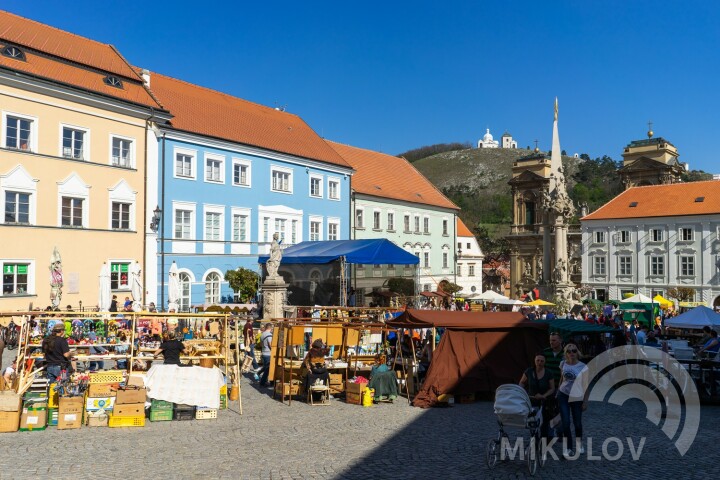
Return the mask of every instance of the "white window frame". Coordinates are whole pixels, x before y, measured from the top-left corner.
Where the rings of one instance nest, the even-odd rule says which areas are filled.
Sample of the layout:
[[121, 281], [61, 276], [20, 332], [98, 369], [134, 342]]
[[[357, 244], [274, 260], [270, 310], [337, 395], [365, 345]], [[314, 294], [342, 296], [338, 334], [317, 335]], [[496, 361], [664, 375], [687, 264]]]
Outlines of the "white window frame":
[[[695, 255], [680, 255], [678, 259], [678, 276], [683, 277], [696, 277], [697, 271], [695, 259]], [[684, 272], [683, 260], [688, 260], [688, 264], [687, 267], [688, 271]], [[691, 272], [688, 270], [692, 270]]]
[[32, 177], [23, 166], [18, 165], [6, 174], [0, 176], [0, 224], [5, 224], [5, 210], [6, 192], [12, 192], [26, 194], [30, 195], [29, 218], [29, 225], [37, 225], [37, 184], [39, 180]]
[[424, 216], [423, 218], [423, 222], [422, 226], [423, 230], [423, 234], [430, 234], [430, 219], [428, 216]]
[[[618, 233], [618, 243], [621, 244], [628, 244], [632, 242], [632, 234], [630, 230], [626, 229], [621, 229]], [[625, 237], [627, 238], [622, 238]]]
[[[205, 183], [218, 184], [225, 184], [225, 172], [226, 158], [224, 155], [206, 152], [204, 153], [203, 164], [204, 169], [203, 172], [203, 180]], [[207, 175], [209, 170], [208, 166], [208, 162], [219, 162], [219, 179], [208, 179]]]
[[[234, 158], [232, 160], [232, 173], [231, 171], [232, 179], [232, 185], [237, 187], [246, 188], [252, 188], [252, 162], [244, 159]], [[246, 167], [247, 169], [246, 177], [247, 183], [235, 183], [235, 170], [236, 166]]]
[[[660, 228], [651, 228], [649, 231], [649, 242], [652, 243], [660, 243], [664, 242], [664, 230]], [[658, 234], [659, 238], [658, 240], [654, 238], [656, 233]]]
[[[231, 207], [231, 227], [232, 231], [231, 235], [231, 239], [233, 242], [250, 243], [252, 238], [251, 226], [252, 210], [247, 208]], [[242, 216], [246, 217], [245, 240], [235, 238], [235, 218], [238, 216]]]
[[[665, 257], [662, 255], [650, 255], [650, 267], [649, 271], [651, 276], [665, 276], [666, 269], [665, 268]], [[657, 262], [652, 262], [655, 260]]]
[[[324, 198], [324, 177], [323, 175], [311, 173], [308, 177], [308, 194], [310, 198], [320, 199]], [[318, 188], [318, 192], [315, 196], [312, 191], [313, 180], [317, 181]]]
[[91, 208], [90, 197], [90, 190], [91, 186], [85, 183], [77, 174], [73, 173], [62, 182], [58, 182], [57, 205], [57, 226], [61, 228], [77, 228], [79, 227], [62, 226], [62, 201], [63, 197], [68, 197], [79, 198], [83, 200], [82, 223], [82, 228], [89, 228], [90, 208]]
[[[678, 230], [678, 242], [689, 243], [693, 242], [695, 237], [694, 232], [695, 229], [692, 227], [679, 227]], [[689, 231], [689, 238], [685, 238], [685, 234]]]
[[[293, 170], [294, 169], [280, 166], [272, 165], [270, 167], [270, 189], [272, 192], [284, 194], [292, 194], [294, 190], [293, 185], [294, 178], [293, 177]], [[273, 177], [275, 172], [289, 175], [288, 176], [288, 190], [279, 190], [274, 188], [273, 185], [274, 184]]]
[[290, 238], [291, 244], [295, 244], [297, 243], [298, 233], [298, 223], [299, 223], [297, 219], [291, 219], [290, 233], [291, 237]]
[[[108, 189], [108, 229], [122, 231], [137, 231], [136, 221], [137, 192], [133, 190], [127, 182], [123, 179], [116, 183], [116, 185], [112, 188]], [[112, 225], [112, 206], [114, 202], [130, 204], [130, 221], [129, 230], [119, 229], [114, 229]]]
[[[180, 285], [180, 296], [178, 300], [178, 311], [180, 312], [189, 311], [191, 305], [192, 293], [192, 287], [196, 281], [193, 272], [188, 269], [182, 268], [178, 270], [178, 278]], [[187, 285], [188, 291], [186, 296], [184, 291], [185, 283], [182, 279], [187, 275]]]
[[423, 251], [423, 268], [430, 268], [430, 253], [429, 251], [425, 251], [424, 253]]
[[[225, 207], [221, 205], [217, 205], [203, 204], [203, 241], [222, 242], [225, 240]], [[208, 238], [207, 222], [206, 222], [208, 214], [219, 215], [219, 227], [218, 231], [219, 239], [214, 239]]]
[[[129, 168], [133, 169], [137, 168], [136, 165], [136, 141], [134, 138], [120, 135], [116, 134], [110, 134], [109, 137], [109, 154], [108, 152], [109, 165], [114, 166], [121, 168]], [[120, 164], [116, 165], [113, 165], [113, 143], [115, 139], [126, 141], [130, 143], [130, 148], [128, 153], [129, 157], [129, 166], [124, 166]], [[175, 165], [173, 161], [173, 169]]]
[[309, 215], [308, 230], [309, 234], [308, 239], [311, 241], [315, 241], [313, 238], [312, 237], [312, 227], [313, 223], [318, 223], [318, 237], [316, 241], [321, 241], [323, 240], [323, 217], [319, 216]]
[[[355, 228], [360, 230], [365, 229], [365, 216], [364, 207], [356, 207], [354, 212]], [[360, 214], [360, 216], [357, 215]]]
[[404, 212], [403, 217], [403, 233], [412, 233], [412, 217], [410, 213], [408, 212]]
[[387, 231], [390, 232], [394, 232], [395, 230], [395, 211], [391, 210], [387, 212], [386, 221], [387, 219]]
[[[38, 137], [39, 121], [38, 117], [7, 111], [2, 111], [2, 131], [0, 134], [2, 137], [2, 146], [5, 148], [20, 152], [29, 152], [38, 153]], [[15, 147], [9, 147], [7, 144], [7, 133], [8, 117], [13, 117], [30, 121], [31, 122], [30, 143], [27, 150], [23, 150]]]
[[443, 251], [442, 254], [442, 268], [444, 269], [448, 269], [449, 267], [449, 252], [447, 251]]
[[[332, 217], [328, 217], [327, 222], [327, 240], [341, 240], [340, 233], [340, 218]], [[336, 230], [335, 234], [335, 238], [331, 238], [331, 226], [334, 226]]]
[[618, 275], [625, 276], [630, 276], [634, 273], [632, 271], [633, 269], [633, 260], [632, 256], [624, 255], [618, 256]]
[[421, 228], [420, 230], [421, 224], [421, 219], [420, 215], [416, 214], [413, 217], [413, 231], [416, 235], [421, 233]]
[[595, 230], [593, 233], [593, 243], [596, 244], [605, 244], [606, 242], [606, 232], [603, 230]]
[[[327, 181], [328, 183], [328, 197], [327, 195], [328, 200], [337, 201], [341, 201], [341, 179], [337, 177], [328, 177]], [[336, 197], [331, 196], [332, 189], [329, 187], [332, 183], [336, 184]]]
[[[108, 259], [107, 263], [110, 273], [110, 279], [111, 291], [118, 292], [130, 292], [132, 287], [131, 267], [134, 261], [135, 260], [129, 259], [118, 259], [114, 258], [112, 259]], [[126, 264], [128, 267], [127, 271], [126, 284], [121, 284], [120, 281], [122, 271], [118, 271], [118, 283], [117, 288], [112, 288], [112, 265], [117, 264], [119, 265]]]
[[[0, 261], [0, 273], [4, 278], [5, 265], [17, 265], [19, 264], [28, 265], [27, 282], [27, 291], [19, 294], [18, 293], [5, 295], [4, 292], [4, 287], [3, 278], [0, 276], [0, 297], [10, 298], [28, 295], [36, 295], [35, 284], [35, 261], [30, 259], [17, 259], [7, 258], [9, 259], [2, 258]], [[17, 276], [16, 272], [15, 276]]]
[[[172, 240], [187, 241], [196, 240], [196, 214], [197, 206], [195, 203], [187, 202], [173, 201], [172, 206], [172, 237], [171, 235]], [[176, 232], [176, 212], [179, 210], [190, 212], [190, 227], [189, 238], [178, 238], [175, 236]]]
[[468, 277], [474, 277], [475, 275], [475, 264], [473, 263], [468, 263]]
[[[89, 148], [90, 144], [90, 129], [88, 128], [70, 124], [60, 123], [59, 126], [59, 151], [58, 156], [67, 159], [81, 161], [91, 161], [90, 155], [91, 149]], [[78, 131], [83, 133], [83, 141], [81, 158], [77, 158], [71, 155], [67, 157], [64, 152], [63, 141], [64, 143], [64, 129], [67, 129]]]
[[[215, 268], [212, 268], [207, 270], [203, 276], [202, 280], [203, 286], [203, 293], [204, 303], [217, 304], [221, 303], [222, 295], [222, 283], [225, 281], [223, 273], [219, 270]], [[216, 297], [209, 299], [212, 301], [208, 302], [208, 277], [212, 274], [216, 274], [219, 276], [219, 280], [217, 282], [217, 290]]]
[[[173, 175], [174, 178], [185, 180], [197, 180], [197, 162], [198, 152], [197, 150], [178, 147], [173, 147], [173, 157], [172, 161]], [[190, 157], [190, 162], [191, 174], [188, 176], [182, 175], [178, 175], [177, 166], [177, 158], [178, 154], [184, 155]]]
[[373, 212], [373, 230], [378, 231], [382, 230], [382, 211], [379, 209], [374, 209]]
[[442, 236], [449, 236], [449, 219], [445, 218], [443, 218], [442, 223]]
[[[594, 256], [593, 259], [593, 275], [600, 276], [605, 276], [607, 273], [607, 259], [603, 256]], [[598, 268], [602, 265], [602, 269]]]

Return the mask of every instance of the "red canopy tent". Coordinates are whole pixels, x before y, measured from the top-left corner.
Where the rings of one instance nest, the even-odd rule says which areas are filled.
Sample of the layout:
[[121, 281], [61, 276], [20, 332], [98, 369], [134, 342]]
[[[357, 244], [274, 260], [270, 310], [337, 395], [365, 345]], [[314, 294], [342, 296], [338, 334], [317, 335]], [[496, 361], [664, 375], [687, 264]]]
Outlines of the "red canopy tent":
[[534, 322], [527, 320], [518, 312], [464, 312], [421, 310], [408, 310], [397, 318], [386, 323], [391, 327], [408, 329], [431, 328], [445, 328], [440, 343], [434, 352], [431, 364], [421, 390], [412, 403], [423, 408], [436, 405], [439, 394], [470, 394], [492, 392], [499, 386], [506, 383], [517, 383], [525, 369], [533, 365], [534, 356], [548, 345], [547, 324], [543, 322]]

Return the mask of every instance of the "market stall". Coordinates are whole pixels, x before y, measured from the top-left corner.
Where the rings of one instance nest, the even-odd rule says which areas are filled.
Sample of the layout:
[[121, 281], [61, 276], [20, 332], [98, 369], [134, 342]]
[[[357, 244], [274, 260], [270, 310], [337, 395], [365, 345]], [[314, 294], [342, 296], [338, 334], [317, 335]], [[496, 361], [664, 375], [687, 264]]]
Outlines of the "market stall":
[[493, 392], [500, 384], [517, 382], [523, 371], [533, 364], [534, 355], [548, 344], [547, 324], [526, 320], [521, 314], [513, 312], [465, 312], [408, 310], [396, 319], [387, 322], [388, 326], [400, 329], [445, 329], [440, 341], [432, 356], [432, 361], [420, 391], [413, 401], [413, 406], [428, 407], [438, 404], [438, 398], [443, 395], [470, 395]]
[[[0, 401], [0, 431], [41, 430], [51, 425], [61, 429], [79, 428], [83, 426], [142, 427], [148, 414], [151, 421], [217, 418], [217, 409], [227, 407], [229, 400], [237, 400], [240, 414], [242, 410], [239, 392], [238, 352], [239, 342], [237, 328], [231, 328], [231, 316], [224, 314], [163, 314], [144, 312], [0, 312], [0, 317], [12, 316], [20, 328], [17, 362], [17, 386], [13, 391], [3, 392]], [[70, 355], [61, 365], [55, 381], [51, 384], [46, 377], [46, 363], [59, 342]], [[176, 335], [185, 342], [177, 341], [177, 365], [159, 364], [159, 359]]]

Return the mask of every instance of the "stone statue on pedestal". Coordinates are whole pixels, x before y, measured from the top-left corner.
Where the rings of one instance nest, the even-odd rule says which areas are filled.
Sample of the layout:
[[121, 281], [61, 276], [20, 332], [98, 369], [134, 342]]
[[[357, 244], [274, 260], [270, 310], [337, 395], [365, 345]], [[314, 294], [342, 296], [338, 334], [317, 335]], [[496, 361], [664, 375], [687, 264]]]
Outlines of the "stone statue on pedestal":
[[278, 271], [282, 257], [282, 250], [280, 247], [279, 237], [278, 233], [273, 233], [273, 240], [270, 249], [270, 253], [269, 258], [266, 264], [269, 277], [278, 277]]
[[282, 318], [284, 314], [284, 308], [287, 302], [287, 290], [288, 284], [285, 283], [283, 278], [278, 272], [282, 257], [282, 251], [278, 233], [274, 233], [269, 256], [266, 265], [268, 276], [264, 281], [262, 286], [263, 298], [263, 319], [267, 319]]

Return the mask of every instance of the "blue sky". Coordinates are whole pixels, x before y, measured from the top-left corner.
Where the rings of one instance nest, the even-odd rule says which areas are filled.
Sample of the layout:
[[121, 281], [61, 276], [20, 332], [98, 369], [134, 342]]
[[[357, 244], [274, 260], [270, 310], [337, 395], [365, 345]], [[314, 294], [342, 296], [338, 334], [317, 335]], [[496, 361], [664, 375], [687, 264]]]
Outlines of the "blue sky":
[[393, 154], [424, 145], [455, 141], [475, 143], [489, 127], [497, 139], [507, 129], [523, 148], [538, 140], [541, 148], [550, 148], [554, 97], [559, 96], [561, 145], [569, 153], [608, 154], [617, 160], [628, 141], [645, 137], [648, 119], [653, 121], [655, 134], [671, 141], [691, 168], [720, 173], [712, 141], [718, 128], [720, 61], [719, 2], [681, 1], [478, 1], [250, 2], [192, 2], [184, 1], [128, 2], [3, 0], [1, 8], [77, 34], [115, 45], [131, 63], [269, 106], [283, 106], [305, 119], [320, 135], [333, 140]]

